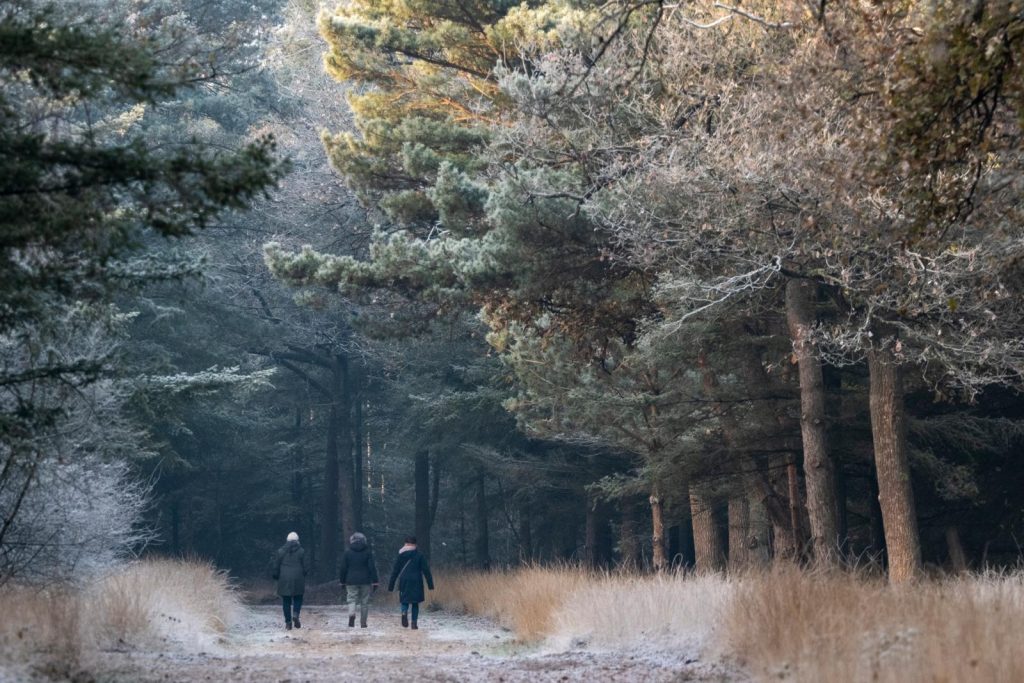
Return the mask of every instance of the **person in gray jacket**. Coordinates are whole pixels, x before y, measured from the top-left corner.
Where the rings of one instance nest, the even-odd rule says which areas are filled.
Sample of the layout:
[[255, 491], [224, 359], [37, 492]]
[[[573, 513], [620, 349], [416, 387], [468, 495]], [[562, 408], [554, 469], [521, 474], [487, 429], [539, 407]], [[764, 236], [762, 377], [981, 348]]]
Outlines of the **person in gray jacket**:
[[277, 551], [271, 566], [271, 573], [273, 578], [277, 583], [277, 594], [281, 596], [286, 629], [291, 631], [293, 623], [295, 628], [301, 628], [300, 613], [303, 600], [305, 578], [309, 571], [309, 564], [304, 550], [299, 544], [298, 533], [292, 532], [287, 535], [286, 543]]
[[367, 543], [365, 535], [356, 531], [349, 539], [350, 545], [342, 557], [340, 569], [340, 579], [342, 590], [346, 592], [349, 614], [348, 627], [354, 627], [355, 623], [356, 608], [360, 608], [360, 626], [366, 629], [370, 595], [380, 584], [373, 554]]

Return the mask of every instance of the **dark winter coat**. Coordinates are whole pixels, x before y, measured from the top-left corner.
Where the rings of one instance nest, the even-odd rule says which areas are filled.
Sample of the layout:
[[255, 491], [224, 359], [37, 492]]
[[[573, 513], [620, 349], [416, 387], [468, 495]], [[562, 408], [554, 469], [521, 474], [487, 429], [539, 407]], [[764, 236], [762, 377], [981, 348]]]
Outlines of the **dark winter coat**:
[[272, 578], [277, 581], [277, 594], [281, 597], [303, 595], [305, 578], [309, 570], [309, 564], [304, 550], [297, 541], [289, 541], [278, 550], [272, 565]]
[[393, 591], [397, 581], [400, 595], [400, 602], [408, 604], [413, 603], [419, 603], [425, 600], [423, 582], [425, 578], [430, 591], [434, 589], [433, 579], [426, 558], [417, 550], [413, 549], [400, 553], [394, 564], [388, 587], [389, 591]]
[[375, 584], [379, 582], [378, 574], [373, 554], [366, 542], [360, 539], [353, 543], [343, 555], [340, 567], [340, 583], [348, 585], [362, 585]]

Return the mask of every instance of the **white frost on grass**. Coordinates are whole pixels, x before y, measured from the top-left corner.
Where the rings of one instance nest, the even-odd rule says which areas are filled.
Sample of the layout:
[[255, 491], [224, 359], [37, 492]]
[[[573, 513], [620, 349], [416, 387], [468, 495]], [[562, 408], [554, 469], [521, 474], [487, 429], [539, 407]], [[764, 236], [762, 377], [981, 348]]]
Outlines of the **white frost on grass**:
[[651, 651], [665, 649], [679, 650], [683, 642], [694, 657], [709, 646], [735, 593], [733, 582], [722, 576], [655, 575], [631, 577], [625, 581], [622, 577], [600, 577], [573, 592], [553, 618], [553, 629], [548, 641], [553, 648], [593, 647], [612, 650], [623, 649]]

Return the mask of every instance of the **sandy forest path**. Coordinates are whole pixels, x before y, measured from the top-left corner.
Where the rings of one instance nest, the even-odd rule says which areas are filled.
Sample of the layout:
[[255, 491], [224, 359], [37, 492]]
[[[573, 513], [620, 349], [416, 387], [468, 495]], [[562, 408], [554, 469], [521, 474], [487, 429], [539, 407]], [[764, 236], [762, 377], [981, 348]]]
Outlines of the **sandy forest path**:
[[402, 629], [395, 611], [373, 610], [367, 629], [349, 629], [344, 608], [310, 606], [302, 611], [302, 630], [284, 631], [278, 607], [253, 607], [239, 625], [226, 634], [215, 651], [198, 655], [156, 651], [107, 653], [102, 669], [103, 681], [267, 681], [281, 683], [301, 683], [307, 681], [394, 681], [403, 679], [433, 681], [734, 681], [727, 670], [696, 660], [686, 653], [630, 653], [575, 650], [556, 652], [517, 643], [513, 634], [484, 619], [438, 612], [421, 613], [420, 630]]

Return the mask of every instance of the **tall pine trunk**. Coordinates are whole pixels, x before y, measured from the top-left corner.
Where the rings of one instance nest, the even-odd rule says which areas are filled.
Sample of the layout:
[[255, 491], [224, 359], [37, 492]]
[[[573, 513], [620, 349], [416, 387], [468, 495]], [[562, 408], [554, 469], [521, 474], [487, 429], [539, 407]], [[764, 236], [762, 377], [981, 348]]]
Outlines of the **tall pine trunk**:
[[337, 437], [338, 417], [337, 405], [332, 402], [328, 414], [325, 457], [323, 495], [321, 513], [320, 566], [320, 577], [326, 580], [334, 577], [338, 553], [339, 522], [338, 515], [339, 477]]
[[728, 502], [728, 566], [730, 571], [742, 570], [750, 565], [750, 550], [749, 546], [750, 530], [750, 510], [748, 496], [743, 492], [731, 497]]
[[430, 498], [429, 455], [426, 450], [420, 450], [415, 454], [414, 463], [414, 524], [415, 534], [419, 548], [428, 559], [430, 558], [431, 542]]
[[364, 518], [363, 520], [366, 484], [365, 477], [365, 461], [366, 457], [363, 428], [363, 401], [361, 393], [361, 386], [355, 386], [353, 426], [354, 434], [354, 496], [353, 500], [354, 522], [355, 529], [361, 532], [364, 528]]
[[816, 561], [828, 565], [837, 562], [839, 541], [837, 524], [834, 464], [827, 445], [826, 397], [821, 363], [809, 338], [810, 331], [816, 321], [816, 285], [813, 281], [791, 279], [786, 286], [786, 302], [787, 320], [794, 351], [798, 364], [801, 410], [801, 429], [803, 446], [805, 483], [812, 550]]
[[898, 583], [915, 578], [921, 571], [921, 555], [917, 522], [907, 450], [902, 373], [891, 348], [881, 344], [880, 334], [879, 345], [868, 350], [870, 412], [879, 497], [888, 561], [890, 582]]
[[477, 535], [475, 545], [476, 564], [480, 570], [490, 570], [489, 537], [489, 528], [488, 524], [489, 510], [486, 494], [486, 481], [484, 473], [480, 471], [476, 480], [477, 524]]
[[655, 571], [665, 571], [668, 567], [668, 562], [665, 545], [663, 503], [659, 490], [655, 485], [650, 495], [649, 500], [652, 522], [652, 563]]
[[621, 523], [619, 529], [619, 539], [620, 567], [627, 570], [634, 569], [639, 566], [640, 554], [640, 548], [637, 525], [636, 503], [632, 498], [624, 497], [619, 502], [621, 517]]
[[350, 379], [348, 358], [340, 353], [334, 356], [332, 371], [333, 390], [336, 399], [332, 409], [332, 419], [337, 425], [337, 441], [338, 497], [341, 526], [342, 542], [347, 544], [348, 540], [355, 530], [355, 521], [354, 502], [355, 490], [353, 464], [353, 449], [351, 424], [352, 406], [352, 389]]
[[519, 530], [518, 534], [519, 544], [518, 550], [520, 562], [525, 564], [533, 561], [533, 547], [531, 517], [531, 505], [524, 503], [519, 506], [518, 514], [519, 522], [518, 526]]
[[694, 541], [696, 570], [701, 573], [719, 572], [725, 568], [725, 555], [720, 536], [714, 517], [713, 503], [710, 497], [702, 493], [698, 488], [691, 486], [689, 492], [690, 506]]

